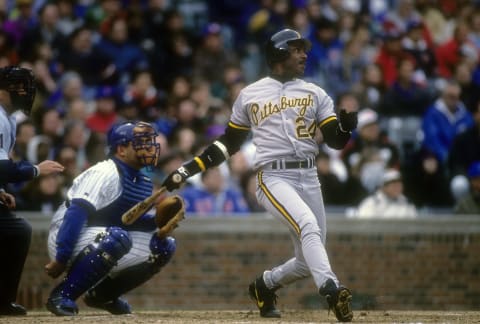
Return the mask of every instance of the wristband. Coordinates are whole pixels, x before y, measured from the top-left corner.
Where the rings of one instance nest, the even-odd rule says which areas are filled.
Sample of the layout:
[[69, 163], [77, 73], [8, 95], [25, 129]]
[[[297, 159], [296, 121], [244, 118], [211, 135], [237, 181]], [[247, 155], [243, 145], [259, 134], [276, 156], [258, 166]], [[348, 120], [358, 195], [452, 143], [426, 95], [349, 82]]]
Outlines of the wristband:
[[38, 165], [33, 165], [34, 169], [34, 173], [33, 171], [34, 177], [38, 177], [40, 174], [40, 170]]

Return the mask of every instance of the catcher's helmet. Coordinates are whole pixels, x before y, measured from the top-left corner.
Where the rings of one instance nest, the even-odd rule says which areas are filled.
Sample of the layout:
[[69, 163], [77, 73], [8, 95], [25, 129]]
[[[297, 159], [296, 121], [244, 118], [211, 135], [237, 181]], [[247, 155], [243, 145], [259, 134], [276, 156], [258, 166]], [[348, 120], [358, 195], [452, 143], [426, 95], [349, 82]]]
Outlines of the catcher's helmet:
[[288, 45], [295, 42], [301, 42], [307, 52], [310, 49], [311, 45], [310, 41], [302, 37], [297, 31], [290, 29], [283, 29], [273, 35], [267, 43], [266, 48], [266, 60], [268, 65], [272, 66], [273, 63], [280, 62], [288, 58], [289, 54], [288, 49]]
[[109, 154], [110, 156], [114, 155], [118, 146], [132, 144], [133, 149], [137, 152], [137, 157], [143, 166], [155, 166], [157, 162], [160, 149], [160, 144], [156, 142], [156, 137], [158, 134], [154, 127], [150, 124], [145, 122], [140, 121], [138, 122], [126, 122], [113, 126], [109, 131], [107, 135], [107, 143], [109, 150]]
[[30, 113], [36, 93], [36, 83], [34, 75], [30, 69], [13, 66], [7, 66], [9, 67], [0, 68], [0, 89], [5, 90], [9, 92], [13, 107], [16, 109], [21, 109], [27, 116]]

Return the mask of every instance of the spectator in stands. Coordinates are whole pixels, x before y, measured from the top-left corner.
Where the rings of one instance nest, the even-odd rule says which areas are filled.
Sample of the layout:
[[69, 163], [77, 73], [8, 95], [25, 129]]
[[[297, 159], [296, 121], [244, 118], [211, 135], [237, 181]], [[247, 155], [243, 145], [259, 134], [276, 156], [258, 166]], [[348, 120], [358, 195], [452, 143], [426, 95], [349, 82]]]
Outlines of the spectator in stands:
[[17, 209], [24, 211], [35, 211], [44, 213], [46, 215], [51, 215], [61, 204], [65, 198], [63, 195], [60, 175], [56, 174], [51, 174], [49, 175], [42, 175], [34, 179], [30, 182], [26, 184], [24, 188], [20, 191], [17, 202]]
[[83, 25], [83, 19], [75, 14], [75, 8], [76, 2], [69, 0], [57, 0], [58, 9], [59, 17], [57, 25], [58, 30], [67, 38], [74, 30]]
[[477, 103], [472, 111], [472, 115], [474, 120], [474, 125], [464, 132], [457, 135], [453, 140], [449, 153], [449, 172], [452, 177], [461, 174], [465, 175], [470, 165], [476, 161], [480, 161], [480, 101]]
[[160, 91], [157, 88], [154, 83], [154, 78], [151, 70], [138, 70], [131, 74], [131, 81], [127, 86], [124, 92], [122, 100], [125, 102], [135, 102], [138, 113], [138, 119], [146, 121], [151, 121], [155, 120], [159, 117], [161, 101], [165, 95]]
[[141, 70], [147, 69], [149, 66], [149, 62], [145, 53], [142, 49], [129, 38], [128, 27], [126, 19], [122, 17], [116, 17], [111, 20], [107, 30], [102, 36], [98, 44], [99, 49], [113, 64], [115, 68], [115, 73], [118, 77], [117, 82], [118, 85], [126, 85], [130, 80], [130, 71]]
[[242, 193], [233, 188], [226, 186], [226, 182], [219, 168], [210, 168], [201, 174], [201, 186], [190, 186], [183, 189], [181, 193], [186, 205], [186, 211], [192, 213], [196, 213], [203, 216], [219, 216], [227, 214], [243, 215], [246, 216], [250, 211]]
[[80, 174], [83, 170], [77, 165], [76, 150], [69, 146], [63, 146], [59, 151], [55, 159], [64, 166], [64, 172], [60, 176], [60, 182], [62, 187], [62, 191], [65, 195], [68, 189], [73, 183], [74, 178]]
[[201, 44], [195, 52], [194, 57], [193, 77], [203, 78], [210, 82], [213, 86], [216, 84], [222, 84], [223, 70], [229, 65], [237, 62], [236, 54], [226, 48], [221, 34], [222, 26], [217, 23], [211, 23], [206, 26], [202, 32]]
[[45, 2], [38, 12], [39, 22], [37, 25], [31, 25], [24, 35], [20, 43], [19, 50], [20, 58], [23, 60], [32, 60], [31, 54], [35, 53], [34, 49], [36, 45], [43, 42], [47, 42], [52, 47], [55, 59], [59, 54], [59, 53], [64, 50], [66, 43], [66, 39], [62, 33], [59, 30], [57, 26], [59, 17], [58, 8], [57, 4], [53, 2]]
[[379, 49], [378, 53], [374, 60], [375, 63], [378, 64], [383, 72], [383, 77], [385, 87], [390, 87], [397, 79], [397, 62], [398, 62], [407, 57], [412, 57], [402, 48], [402, 44], [403, 32], [391, 26], [386, 28], [382, 38], [383, 42]]
[[110, 86], [100, 86], [97, 90], [95, 101], [96, 105], [94, 113], [89, 116], [86, 120], [86, 126], [92, 131], [106, 134], [106, 133], [117, 120], [118, 116], [116, 112], [117, 104], [117, 96], [116, 89]]
[[35, 127], [33, 123], [30, 119], [27, 119], [17, 124], [16, 131], [16, 138], [15, 145], [11, 154], [13, 155], [12, 158], [15, 161], [27, 160], [27, 148], [28, 144], [32, 138], [36, 135]]
[[87, 103], [87, 101], [82, 98], [76, 98], [71, 101], [68, 106], [66, 114], [64, 117], [66, 122], [67, 121], [71, 121], [75, 120], [80, 121], [85, 123], [91, 112], [92, 107]]
[[417, 207], [428, 211], [431, 208], [445, 208], [450, 209], [453, 205], [453, 197], [450, 188], [449, 178], [444, 166], [433, 153], [423, 148], [416, 152], [408, 163], [404, 163], [402, 167], [404, 177], [405, 193]]
[[417, 211], [415, 206], [410, 203], [403, 193], [403, 181], [400, 172], [395, 169], [388, 169], [383, 174], [381, 187], [373, 194], [363, 200], [356, 211], [355, 216], [359, 218], [413, 218], [417, 216]]
[[381, 130], [377, 113], [370, 108], [364, 108], [358, 112], [358, 122], [356, 134], [350, 140], [342, 151], [342, 158], [348, 170], [349, 178], [357, 179], [368, 193], [373, 193], [381, 183], [383, 171], [387, 168], [398, 168], [400, 165], [399, 149], [392, 143], [389, 140]]
[[62, 117], [58, 111], [54, 109], [49, 109], [41, 111], [41, 115], [39, 118], [39, 124], [37, 127], [37, 134], [47, 137], [50, 144], [51, 150], [49, 154], [54, 154], [61, 142], [61, 139], [64, 128], [64, 121]]
[[63, 74], [58, 83], [58, 88], [48, 99], [48, 107], [53, 108], [63, 117], [67, 113], [68, 107], [74, 100], [82, 99], [85, 94], [84, 89], [84, 85], [82, 76], [78, 73], [74, 71], [68, 71]]
[[1, 57], [5, 60], [11, 65], [18, 65], [19, 61], [19, 56], [17, 52], [11, 35], [0, 29], [0, 57]]
[[86, 154], [86, 145], [88, 140], [90, 136], [90, 132], [82, 121], [76, 120], [66, 122], [62, 138], [62, 142], [59, 147], [65, 146], [73, 148], [75, 151], [77, 168], [81, 170], [85, 170], [89, 165]]
[[192, 156], [193, 152], [198, 140], [197, 136], [198, 137], [192, 128], [187, 126], [181, 126], [183, 127], [176, 128], [170, 141], [174, 147], [180, 151], [186, 156]]
[[430, 79], [435, 77], [436, 60], [434, 50], [431, 43], [425, 38], [424, 29], [424, 23], [420, 20], [413, 20], [406, 25], [406, 33], [402, 40], [402, 48], [414, 58], [418, 71], [422, 73], [425, 78]]
[[85, 26], [80, 26], [69, 35], [67, 47], [59, 55], [59, 60], [65, 71], [74, 71], [80, 75], [83, 83], [89, 88], [93, 88], [101, 84], [112, 84], [115, 80], [115, 67], [111, 58], [103, 52], [95, 42], [94, 37], [94, 31]]
[[470, 187], [467, 195], [459, 200], [456, 204], [454, 208], [455, 215], [456, 214], [468, 215], [467, 214], [479, 216], [480, 214], [480, 160], [479, 160], [472, 163], [469, 168], [467, 173]]
[[433, 96], [425, 86], [414, 81], [415, 61], [410, 58], [404, 57], [397, 62], [396, 80], [390, 86], [384, 96], [378, 108], [378, 113], [383, 117], [416, 117], [420, 118], [424, 113], [433, 100]]
[[38, 18], [36, 13], [33, 9], [32, 4], [33, 0], [18, 0], [15, 1], [17, 12], [17, 16], [9, 17], [4, 21], [2, 25], [2, 29], [9, 34], [10, 34], [16, 45], [20, 44], [26, 32], [34, 27], [38, 25]]
[[469, 25], [470, 29], [469, 38], [479, 51], [480, 51], [480, 10], [477, 6], [471, 14], [469, 18]]
[[[339, 178], [337, 174], [332, 170], [331, 163], [331, 159], [329, 154], [321, 150], [316, 158], [317, 171], [319, 180], [322, 187], [323, 200], [325, 205], [345, 205], [350, 202], [346, 199], [345, 199], [347, 195], [344, 194], [346, 188], [343, 182]], [[354, 193], [349, 189], [349, 195]]]
[[369, 107], [374, 110], [377, 110], [387, 88], [383, 79], [383, 71], [379, 65], [371, 63], [363, 68], [361, 80], [352, 86], [352, 92], [358, 97], [359, 103], [361, 107]]
[[444, 78], [451, 78], [456, 66], [461, 63], [464, 58], [471, 58], [475, 61], [478, 61], [478, 51], [474, 44], [470, 41], [468, 37], [470, 30], [468, 24], [465, 22], [459, 21], [455, 28], [453, 37], [446, 42], [440, 45], [436, 49], [436, 60], [438, 65], [437, 70], [438, 75]]
[[204, 122], [198, 117], [197, 112], [197, 107], [195, 102], [190, 98], [185, 98], [177, 102], [174, 113], [175, 120], [175, 124], [172, 130], [172, 136], [179, 130], [185, 127], [187, 127], [194, 131], [197, 134], [204, 134]]
[[352, 87], [354, 85], [361, 81], [363, 71], [370, 62], [368, 59], [364, 44], [359, 38], [353, 38], [346, 41], [344, 49], [342, 53], [340, 66], [337, 66], [338, 70], [332, 72], [336, 73], [328, 79], [328, 82], [336, 84], [332, 93], [334, 95], [342, 92], [349, 91]]
[[415, 7], [415, 0], [401, 0], [399, 1], [394, 1], [394, 5], [393, 10], [389, 11], [384, 19], [387, 22], [393, 24], [394, 28], [400, 31], [404, 32], [407, 30], [410, 23], [419, 21], [422, 17]]
[[337, 23], [326, 18], [320, 18], [315, 24], [315, 28], [314, 33], [308, 38], [311, 42], [311, 49], [308, 54], [305, 72], [305, 77], [319, 85], [332, 95], [336, 95], [340, 91], [344, 91], [344, 89], [340, 89], [336, 92], [335, 81], [330, 80], [339, 78], [338, 73], [341, 69], [342, 59], [342, 53], [344, 45], [339, 38]]
[[[421, 18], [425, 27], [429, 32], [431, 36], [431, 42], [434, 47], [447, 41], [453, 32], [453, 26], [455, 23], [455, 8], [451, 7], [456, 5], [454, 1], [441, 1], [440, 6], [437, 1], [432, 1], [428, 0], [426, 1], [416, 1], [415, 5], [422, 17]], [[444, 8], [444, 6], [448, 6], [448, 8]]]
[[422, 145], [425, 150], [433, 153], [441, 164], [442, 169], [445, 166], [452, 143], [455, 136], [465, 131], [474, 125], [474, 121], [471, 114], [460, 100], [461, 90], [460, 85], [454, 81], [449, 81], [445, 86], [440, 96], [428, 109], [423, 117], [422, 128], [424, 135], [424, 139]]
[[467, 109], [471, 111], [476, 109], [476, 105], [480, 98], [480, 92], [478, 91], [480, 84], [480, 65], [476, 65], [472, 67], [468, 62], [462, 62], [456, 66], [454, 72], [453, 79], [458, 82], [461, 88], [461, 92], [460, 99], [465, 105]]

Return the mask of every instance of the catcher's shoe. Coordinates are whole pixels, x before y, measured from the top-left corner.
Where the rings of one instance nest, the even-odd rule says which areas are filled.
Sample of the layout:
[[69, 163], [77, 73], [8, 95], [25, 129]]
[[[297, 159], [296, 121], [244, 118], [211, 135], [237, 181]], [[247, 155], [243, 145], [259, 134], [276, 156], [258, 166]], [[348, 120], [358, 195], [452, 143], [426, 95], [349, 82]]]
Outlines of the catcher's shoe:
[[249, 286], [249, 295], [252, 300], [254, 300], [259, 310], [262, 317], [273, 318], [281, 318], [281, 313], [276, 307], [277, 296], [274, 292], [274, 289], [268, 289], [266, 286], [262, 276], [260, 276], [253, 281]]
[[352, 321], [353, 317], [353, 313], [351, 307], [352, 294], [351, 294], [350, 290], [343, 286], [337, 287], [335, 283], [332, 279], [328, 279], [325, 283], [319, 290], [320, 295], [324, 296], [329, 306], [329, 309], [333, 310], [338, 321], [343, 322], [348, 322]]
[[52, 296], [47, 300], [46, 307], [49, 311], [58, 316], [75, 316], [78, 312], [78, 308], [75, 302], [73, 300], [59, 296]]
[[86, 305], [90, 307], [102, 309], [107, 311], [114, 315], [131, 314], [131, 308], [127, 301], [120, 298], [117, 298], [111, 301], [105, 302], [98, 300], [92, 295], [88, 291], [84, 297], [84, 301]]

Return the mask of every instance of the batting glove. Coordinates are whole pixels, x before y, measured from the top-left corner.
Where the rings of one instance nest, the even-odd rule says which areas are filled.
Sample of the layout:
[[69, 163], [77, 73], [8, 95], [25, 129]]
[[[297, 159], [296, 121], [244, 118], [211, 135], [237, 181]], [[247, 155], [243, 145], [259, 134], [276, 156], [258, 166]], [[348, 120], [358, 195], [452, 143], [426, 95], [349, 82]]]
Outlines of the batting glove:
[[182, 166], [173, 172], [166, 178], [162, 184], [168, 191], [172, 191], [176, 189], [179, 189], [185, 182], [188, 177], [190, 177], [190, 174], [186, 168]]
[[357, 113], [356, 111], [352, 112], [347, 112], [346, 110], [342, 109], [341, 109], [339, 113], [340, 125], [339, 124], [340, 128], [343, 132], [350, 132], [354, 130], [357, 126], [358, 120]]

